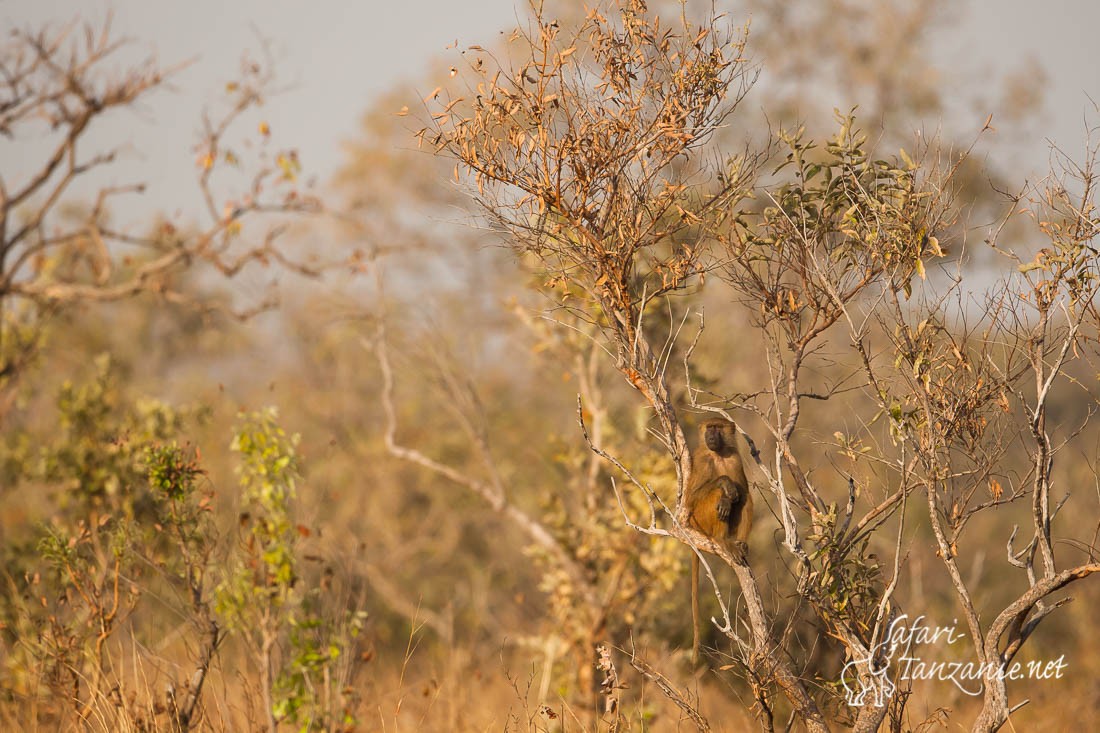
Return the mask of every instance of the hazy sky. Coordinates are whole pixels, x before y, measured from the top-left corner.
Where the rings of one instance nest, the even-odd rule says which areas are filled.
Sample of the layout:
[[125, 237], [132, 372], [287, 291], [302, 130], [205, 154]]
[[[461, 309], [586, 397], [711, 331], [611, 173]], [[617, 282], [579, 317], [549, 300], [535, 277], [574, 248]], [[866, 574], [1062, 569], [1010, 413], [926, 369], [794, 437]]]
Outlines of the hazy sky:
[[[146, 201], [151, 205], [167, 206], [194, 196], [194, 145], [202, 107], [214, 99], [237, 68], [243, 50], [258, 50], [261, 36], [272, 42], [279, 79], [291, 89], [270, 100], [263, 113], [281, 142], [298, 148], [307, 171], [326, 181], [341, 162], [341, 143], [358, 135], [360, 118], [374, 96], [401, 81], [416, 80], [431, 58], [457, 39], [463, 45], [488, 41], [517, 18], [515, 0], [442, 1], [320, 0], [293, 2], [281, 0], [0, 0], [1, 27], [37, 27], [43, 20], [66, 21], [76, 13], [98, 23], [113, 9], [115, 29], [134, 40], [128, 52], [133, 59], [154, 55], [164, 67], [191, 59], [195, 62], [175, 78], [173, 92], [161, 92], [135, 112], [122, 112], [96, 133], [103, 142], [132, 142], [128, 164], [116, 169], [117, 176], [134, 180], [131, 170], [147, 180], [150, 168], [158, 172]], [[1094, 34], [1100, 26], [1100, 3], [1096, 0], [1055, 0], [1043, 4], [1027, 0], [976, 0], [941, 40], [944, 57], [978, 70], [995, 70], [1032, 56], [1047, 68], [1047, 105], [1041, 128], [1072, 152], [1080, 151], [1087, 94], [1100, 101], [1100, 55], [1094, 49]], [[1020, 144], [1020, 164], [1032, 170], [1045, 160], [1045, 142], [1040, 137]], [[0, 145], [0, 165], [9, 178], [24, 156], [10, 145]]]
[[[342, 161], [341, 144], [357, 134], [359, 122], [372, 97], [403, 79], [414, 80], [427, 61], [458, 38], [482, 38], [515, 17], [512, 0], [479, 0], [475, 3], [361, 0], [312, 0], [305, 2], [271, 0], [0, 0], [0, 28], [37, 28], [44, 21], [66, 23], [76, 15], [99, 24], [112, 11], [115, 32], [132, 40], [126, 58], [139, 60], [153, 55], [162, 67], [193, 61], [173, 79], [173, 91], [150, 96], [139, 111], [116, 113], [110, 123], [95, 130], [97, 143], [127, 143], [129, 163], [113, 166], [119, 179], [148, 178], [148, 169], [159, 171], [145, 198], [152, 205], [175, 206], [182, 191], [186, 207], [198, 204], [193, 148], [200, 129], [201, 110], [218, 96], [238, 67], [243, 52], [258, 53], [263, 38], [271, 44], [279, 84], [290, 88], [268, 100], [262, 115], [270, 122], [276, 143], [298, 148], [306, 172], [326, 181]], [[0, 143], [0, 163], [7, 176], [26, 154]]]

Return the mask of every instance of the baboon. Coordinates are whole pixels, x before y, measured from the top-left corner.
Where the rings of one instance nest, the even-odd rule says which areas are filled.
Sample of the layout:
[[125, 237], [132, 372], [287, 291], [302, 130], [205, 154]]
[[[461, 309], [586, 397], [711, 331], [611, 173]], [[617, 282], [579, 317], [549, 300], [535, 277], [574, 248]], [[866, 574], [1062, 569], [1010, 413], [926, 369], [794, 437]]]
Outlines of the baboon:
[[[740, 564], [746, 562], [747, 542], [753, 519], [752, 513], [753, 503], [741, 458], [737, 447], [735, 423], [724, 419], [709, 419], [700, 424], [700, 444], [693, 450], [691, 480], [684, 497], [689, 525], [723, 545]], [[693, 551], [692, 562], [693, 663], [698, 663], [701, 632], [698, 592], [700, 559]]]

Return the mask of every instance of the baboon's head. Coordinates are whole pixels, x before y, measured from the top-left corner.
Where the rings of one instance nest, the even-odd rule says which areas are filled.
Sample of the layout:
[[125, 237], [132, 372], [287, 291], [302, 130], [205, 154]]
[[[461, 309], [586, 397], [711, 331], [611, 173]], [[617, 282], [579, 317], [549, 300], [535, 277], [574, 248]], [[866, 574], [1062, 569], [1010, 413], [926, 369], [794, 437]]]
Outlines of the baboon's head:
[[735, 423], [724, 419], [711, 419], [702, 423], [700, 427], [703, 442], [709, 450], [722, 455], [726, 455], [736, 449], [735, 431]]

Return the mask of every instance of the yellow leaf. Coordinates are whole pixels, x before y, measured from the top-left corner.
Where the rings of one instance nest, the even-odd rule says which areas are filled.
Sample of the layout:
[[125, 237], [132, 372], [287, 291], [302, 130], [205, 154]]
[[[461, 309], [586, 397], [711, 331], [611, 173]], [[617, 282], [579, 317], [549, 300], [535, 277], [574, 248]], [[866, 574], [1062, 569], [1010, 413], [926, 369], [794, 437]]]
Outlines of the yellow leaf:
[[1030, 263], [1019, 265], [1018, 268], [1019, 272], [1025, 274], [1034, 270], [1043, 268], [1044, 266], [1042, 262], [1043, 257], [1043, 253], [1041, 252], [1036, 255], [1034, 260]]
[[281, 154], [276, 157], [276, 163], [282, 173], [285, 180], [295, 180], [298, 170], [300, 170], [300, 165], [295, 157]]
[[913, 161], [904, 149], [905, 148], [900, 148], [900, 155], [906, 165], [908, 170], [913, 170], [917, 168], [917, 164]]
[[270, 135], [270, 129], [269, 124], [265, 121], [260, 122], [258, 127], [260, 134], [266, 136]]

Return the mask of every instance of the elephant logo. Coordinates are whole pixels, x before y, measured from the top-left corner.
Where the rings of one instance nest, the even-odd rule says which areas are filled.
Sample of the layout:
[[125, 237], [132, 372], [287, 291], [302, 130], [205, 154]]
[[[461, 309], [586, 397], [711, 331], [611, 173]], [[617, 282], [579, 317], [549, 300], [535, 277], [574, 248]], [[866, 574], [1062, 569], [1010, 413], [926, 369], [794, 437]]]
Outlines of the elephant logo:
[[[871, 704], [877, 707], [884, 707], [896, 690], [896, 684], [888, 677], [889, 667], [897, 646], [890, 637], [872, 650], [868, 657], [850, 660], [843, 668], [841, 674], [841, 682], [845, 689], [847, 705], [854, 707], [860, 707]], [[858, 671], [861, 664], [870, 669], [870, 676], [864, 679], [859, 676]]]

